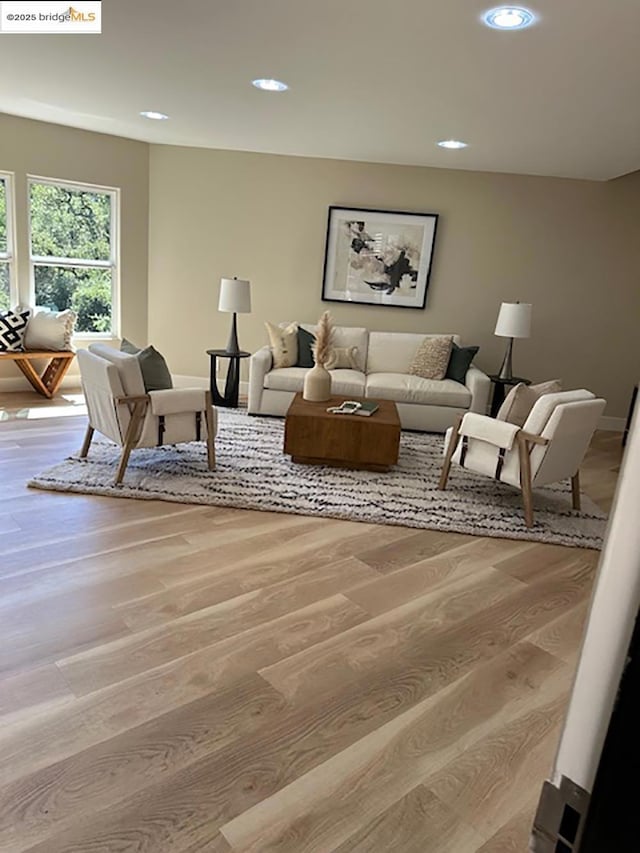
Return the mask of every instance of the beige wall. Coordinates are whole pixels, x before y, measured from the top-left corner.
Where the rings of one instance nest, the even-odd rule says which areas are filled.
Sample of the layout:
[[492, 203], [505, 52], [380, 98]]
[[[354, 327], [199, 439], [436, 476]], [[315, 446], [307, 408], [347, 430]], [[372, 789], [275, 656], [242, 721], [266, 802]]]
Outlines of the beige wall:
[[[123, 334], [137, 341], [145, 341], [147, 336], [147, 301], [148, 203], [148, 170], [149, 148], [147, 144], [106, 135], [0, 114], [0, 170], [15, 173], [17, 260], [20, 301], [27, 304], [29, 300], [29, 253], [27, 223], [27, 174], [121, 188], [121, 326]], [[0, 365], [0, 378], [14, 379], [20, 375], [13, 365]]]
[[[150, 158], [149, 339], [166, 353], [174, 373], [207, 375], [206, 348], [226, 345], [230, 316], [217, 313], [219, 277], [236, 275], [252, 280], [253, 314], [239, 316], [240, 346], [251, 351], [266, 343], [263, 321], [290, 319], [313, 322], [327, 306], [338, 323], [379, 329], [461, 333], [464, 342], [481, 346], [477, 364], [489, 372], [496, 371], [505, 343], [492, 335], [500, 302], [518, 300], [534, 303], [533, 336], [516, 343], [514, 365], [516, 372], [537, 381], [560, 376], [568, 387], [586, 387], [608, 398], [607, 415], [624, 416], [638, 368], [639, 265], [634, 268], [623, 226], [637, 200], [637, 187], [582, 181], [419, 168], [152, 145]], [[425, 311], [323, 303], [320, 298], [327, 210], [331, 204], [440, 213], [440, 220], [431, 281]]]

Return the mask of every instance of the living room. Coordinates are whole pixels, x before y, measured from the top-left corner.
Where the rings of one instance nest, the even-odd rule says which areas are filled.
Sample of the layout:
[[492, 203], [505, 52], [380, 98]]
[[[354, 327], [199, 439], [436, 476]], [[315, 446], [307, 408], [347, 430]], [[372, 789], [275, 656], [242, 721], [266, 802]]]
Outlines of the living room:
[[[581, 465], [582, 510], [576, 509], [566, 473], [552, 513], [533, 484], [533, 525], [526, 525], [520, 489], [474, 473], [455, 457], [446, 490], [437, 489], [448, 430], [401, 431], [399, 466], [373, 481], [358, 472], [293, 463], [283, 452], [283, 418], [246, 417], [251, 358], [241, 359], [240, 409], [216, 406], [215, 468], [197, 441], [202, 494], [227, 476], [229, 501], [186, 498], [166, 485], [176, 468], [154, 471], [156, 448], [133, 450], [121, 488], [112, 484], [120, 448], [112, 449], [107, 482], [46, 488], [47, 471], [77, 457], [88, 422], [77, 356], [50, 401], [38, 395], [10, 359], [0, 356], [0, 432], [4, 666], [0, 677], [1, 753], [0, 820], [8, 851], [47, 850], [247, 851], [496, 853], [526, 849], [542, 786], [552, 770], [623, 455], [622, 439], [638, 377], [640, 167], [635, 53], [640, 17], [634, 3], [615, 4], [603, 33], [594, 3], [536, 1], [530, 28], [486, 27], [487, 3], [402, 3], [392, 12], [376, 0], [368, 12], [338, 4], [188, 2], [181, 23], [168, 3], [102, 3], [102, 34], [0, 34], [0, 176], [4, 190], [6, 251], [0, 254], [1, 308], [38, 307], [38, 269], [75, 265], [38, 249], [34, 186], [93, 193], [109, 199], [108, 306], [99, 324], [73, 335], [73, 348], [153, 345], [166, 359], [176, 388], [210, 388], [209, 349], [225, 349], [231, 314], [218, 310], [221, 279], [250, 281], [251, 311], [236, 316], [241, 349], [254, 355], [270, 344], [265, 323], [315, 326], [328, 308], [335, 328], [451, 338], [478, 350], [472, 365], [497, 381], [509, 337], [493, 334], [503, 303], [531, 306], [530, 329], [513, 343], [513, 373], [534, 385], [554, 380], [606, 402]], [[328, 223], [332, 209], [437, 217], [423, 304], [410, 310], [387, 298], [325, 300]], [[380, 477], [400, 484], [414, 459], [429, 460], [429, 499], [443, 520], [416, 506], [392, 512], [402, 488], [386, 495]], [[250, 85], [261, 74], [287, 82], [285, 92]], [[355, 511], [345, 497], [348, 477], [363, 506]], [[253, 499], [237, 488], [250, 467]], [[144, 477], [157, 492], [134, 494]], [[286, 499], [272, 484], [289, 476]], [[86, 459], [104, 451], [98, 434]]]

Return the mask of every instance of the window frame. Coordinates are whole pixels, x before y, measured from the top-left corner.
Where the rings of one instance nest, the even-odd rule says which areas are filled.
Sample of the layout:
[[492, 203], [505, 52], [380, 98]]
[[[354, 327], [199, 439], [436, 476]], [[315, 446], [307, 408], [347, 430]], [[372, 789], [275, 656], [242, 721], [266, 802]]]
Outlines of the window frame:
[[[111, 332], [74, 332], [74, 338], [89, 340], [93, 339], [110, 340], [120, 337], [120, 188], [27, 174], [28, 237], [29, 261], [29, 299], [32, 306], [36, 307], [35, 282], [35, 268], [39, 266], [52, 266], [73, 269], [110, 269], [112, 285], [111, 302]], [[37, 256], [32, 253], [32, 229], [31, 188], [33, 184], [44, 184], [74, 191], [103, 193], [111, 197], [110, 227], [110, 260], [63, 258], [51, 256]]]
[[9, 272], [9, 294], [10, 306], [16, 306], [20, 304], [17, 281], [16, 256], [16, 234], [15, 223], [16, 219], [15, 198], [15, 173], [0, 170], [0, 180], [4, 181], [6, 197], [6, 222], [7, 252], [0, 252], [0, 263], [7, 265]]

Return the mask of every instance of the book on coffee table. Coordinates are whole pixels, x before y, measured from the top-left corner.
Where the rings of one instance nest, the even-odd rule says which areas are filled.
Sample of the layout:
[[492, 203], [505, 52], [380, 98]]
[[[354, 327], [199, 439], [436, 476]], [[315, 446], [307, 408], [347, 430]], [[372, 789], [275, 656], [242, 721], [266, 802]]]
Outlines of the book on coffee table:
[[379, 408], [378, 403], [371, 401], [363, 401], [358, 409], [355, 414], [367, 417], [375, 413]]

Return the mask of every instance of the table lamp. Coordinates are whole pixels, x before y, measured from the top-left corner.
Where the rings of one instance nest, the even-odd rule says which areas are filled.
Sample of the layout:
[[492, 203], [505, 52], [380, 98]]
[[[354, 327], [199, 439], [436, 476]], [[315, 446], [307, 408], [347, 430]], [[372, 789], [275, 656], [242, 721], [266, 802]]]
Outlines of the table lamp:
[[532, 305], [527, 303], [508, 303], [502, 302], [494, 333], [497, 336], [510, 338], [498, 376], [502, 380], [509, 380], [513, 379], [512, 366], [512, 351], [514, 338], [526, 338], [530, 336], [531, 324]]
[[226, 352], [236, 354], [240, 352], [237, 336], [237, 324], [236, 317], [237, 313], [251, 313], [251, 302], [250, 281], [235, 278], [221, 278], [218, 311], [232, 313], [233, 315], [229, 339], [226, 348]]

